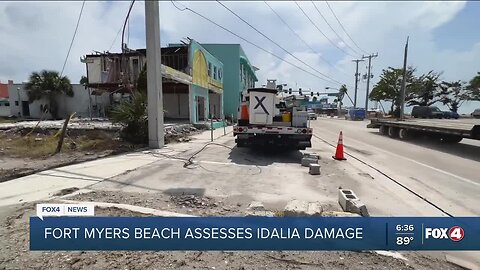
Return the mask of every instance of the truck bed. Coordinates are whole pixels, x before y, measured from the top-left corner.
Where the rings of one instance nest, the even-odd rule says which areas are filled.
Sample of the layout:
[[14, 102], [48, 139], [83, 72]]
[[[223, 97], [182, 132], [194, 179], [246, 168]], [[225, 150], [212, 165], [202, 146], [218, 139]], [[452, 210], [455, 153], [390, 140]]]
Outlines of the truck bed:
[[366, 126], [369, 128], [378, 128], [383, 125], [388, 126], [392, 126], [400, 128], [406, 128], [416, 130], [432, 132], [436, 133], [440, 133], [453, 134], [460, 135], [465, 138], [476, 139], [480, 139], [480, 119], [458, 119], [454, 120], [446, 119], [408, 119], [401, 121], [394, 119], [371, 119], [371, 123]]

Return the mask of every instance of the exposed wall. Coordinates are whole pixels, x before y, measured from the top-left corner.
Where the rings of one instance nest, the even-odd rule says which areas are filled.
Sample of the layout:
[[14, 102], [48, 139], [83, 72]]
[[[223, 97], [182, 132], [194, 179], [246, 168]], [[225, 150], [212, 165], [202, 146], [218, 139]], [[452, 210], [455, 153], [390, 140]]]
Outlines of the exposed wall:
[[178, 93], [172, 94], [174, 93], [164, 93], [163, 95], [164, 113], [164, 117], [168, 118], [179, 119], [189, 119], [189, 98], [187, 93], [178, 94]]
[[209, 113], [209, 106], [208, 108], [209, 101], [209, 97], [208, 90], [204, 88], [195, 85], [191, 85], [191, 95], [192, 109], [190, 113], [191, 114], [191, 118], [193, 123], [197, 123], [199, 122], [198, 115], [198, 109], [199, 109], [196, 102], [196, 97], [203, 97], [205, 102], [205, 107], [204, 105], [203, 111], [205, 116], [208, 117]]
[[222, 99], [220, 94], [214, 93], [209, 93], [209, 111], [213, 116], [215, 118], [220, 119], [223, 117], [222, 106]]

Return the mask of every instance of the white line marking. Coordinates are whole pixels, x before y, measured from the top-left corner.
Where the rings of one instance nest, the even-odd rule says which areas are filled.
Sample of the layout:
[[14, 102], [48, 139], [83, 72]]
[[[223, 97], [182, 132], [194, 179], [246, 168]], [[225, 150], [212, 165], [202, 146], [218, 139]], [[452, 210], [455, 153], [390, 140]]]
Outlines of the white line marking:
[[[349, 138], [350, 141], [355, 141], [358, 143], [366, 145], [375, 147], [378, 151], [398, 157], [428, 168], [444, 174], [452, 177], [467, 183], [480, 187], [480, 183], [478, 183], [474, 181], [454, 174], [434, 167], [409, 158], [404, 156], [400, 155], [394, 153], [377, 147], [373, 145], [362, 142], [355, 139]], [[330, 131], [326, 132], [332, 133], [334, 133]], [[360, 154], [354, 154], [357, 155], [362, 155]]]

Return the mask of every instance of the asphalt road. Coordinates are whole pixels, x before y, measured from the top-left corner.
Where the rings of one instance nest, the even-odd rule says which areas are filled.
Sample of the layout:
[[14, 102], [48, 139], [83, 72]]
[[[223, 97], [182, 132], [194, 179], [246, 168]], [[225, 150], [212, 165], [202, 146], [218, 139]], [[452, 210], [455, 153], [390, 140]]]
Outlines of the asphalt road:
[[[402, 141], [398, 139], [393, 139], [379, 134], [378, 129], [367, 129], [366, 126], [370, 121], [347, 121], [342, 119], [328, 118], [320, 118], [311, 122], [316, 137], [332, 144], [337, 144], [339, 132], [343, 131], [345, 151], [383, 173], [430, 202], [441, 210], [453, 216], [480, 216], [480, 141], [467, 139], [457, 144], [449, 145], [433, 142], [427, 139], [418, 139], [410, 141]], [[392, 181], [386, 177], [384, 181]], [[467, 120], [476, 121], [480, 124], [480, 120]], [[444, 120], [448, 121], [460, 121], [458, 120]]]

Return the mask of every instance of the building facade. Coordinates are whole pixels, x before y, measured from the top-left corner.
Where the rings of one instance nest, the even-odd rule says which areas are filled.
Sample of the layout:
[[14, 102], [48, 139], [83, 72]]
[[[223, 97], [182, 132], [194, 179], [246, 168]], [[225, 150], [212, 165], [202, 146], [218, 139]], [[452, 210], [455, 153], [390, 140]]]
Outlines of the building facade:
[[223, 109], [225, 116], [229, 118], [233, 116], [235, 120], [237, 117], [241, 100], [241, 92], [247, 89], [255, 87], [255, 84], [258, 80], [255, 73], [258, 69], [251, 64], [248, 58], [240, 45], [241, 44], [202, 44], [202, 46], [223, 63]]
[[7, 81], [9, 82], [5, 83], [0, 82], [0, 117], [7, 117], [11, 115], [10, 103], [9, 99], [8, 88], [9, 85], [13, 84], [13, 81], [9, 80]]
[[[95, 117], [104, 116], [102, 111], [109, 102], [109, 95], [90, 96], [86, 90], [85, 92], [85, 86], [80, 84], [72, 84], [72, 89], [75, 95], [71, 97], [63, 94], [57, 96], [56, 99], [58, 106], [58, 117], [65, 118], [71, 113], [75, 112], [75, 117]], [[10, 106], [10, 115], [22, 118], [31, 119], [51, 119], [52, 117], [50, 113], [45, 113], [42, 109], [49, 104], [47, 99], [36, 100], [30, 103], [27, 90], [25, 88], [26, 83], [17, 84], [13, 83], [8, 85], [9, 100]]]
[[[223, 69], [223, 64], [194, 40], [189, 40], [189, 44], [179, 44], [161, 48], [162, 52], [161, 66], [162, 76], [162, 90], [165, 119], [186, 120], [195, 124], [205, 122], [211, 117], [216, 118], [222, 118], [223, 98], [223, 85], [222, 81]], [[137, 80], [146, 63], [146, 48], [136, 50], [129, 50], [124, 53], [101, 53], [86, 55], [82, 60], [86, 65], [88, 82], [87, 86], [96, 92], [121, 93], [128, 97], [132, 90], [136, 89]]]

